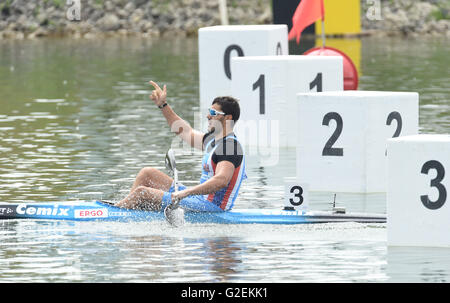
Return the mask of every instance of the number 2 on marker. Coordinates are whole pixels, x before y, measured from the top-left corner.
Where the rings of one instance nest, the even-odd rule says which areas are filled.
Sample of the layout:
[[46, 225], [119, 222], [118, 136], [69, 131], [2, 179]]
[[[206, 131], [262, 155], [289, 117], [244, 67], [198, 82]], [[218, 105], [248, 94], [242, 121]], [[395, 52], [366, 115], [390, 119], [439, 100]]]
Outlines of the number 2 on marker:
[[[397, 125], [396, 129], [392, 137], [393, 138], [399, 137], [401, 133], [402, 127], [402, 118], [400, 113], [396, 111], [392, 111], [388, 116], [386, 121], [386, 125], [391, 125], [394, 119], [395, 121], [396, 119]], [[385, 155], [387, 155], [387, 149], [385, 152]]]
[[325, 115], [323, 119], [322, 124], [323, 125], [329, 126], [330, 121], [333, 120], [336, 122], [336, 128], [334, 132], [325, 145], [322, 152], [322, 156], [343, 156], [343, 148], [337, 148], [332, 146], [336, 143], [336, 142], [341, 134], [343, 129], [343, 121], [341, 116], [336, 112], [330, 112]]

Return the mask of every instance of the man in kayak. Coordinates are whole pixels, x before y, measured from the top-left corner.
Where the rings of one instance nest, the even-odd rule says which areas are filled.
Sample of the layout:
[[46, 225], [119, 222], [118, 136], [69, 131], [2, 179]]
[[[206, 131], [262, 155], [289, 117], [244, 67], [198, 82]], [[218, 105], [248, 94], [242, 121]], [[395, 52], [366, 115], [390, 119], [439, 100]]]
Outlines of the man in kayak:
[[211, 106], [208, 110], [208, 132], [204, 133], [194, 129], [174, 112], [166, 101], [167, 92], [165, 84], [162, 90], [154, 81], [149, 82], [154, 88], [150, 97], [158, 107], [166, 119], [169, 126], [181, 139], [193, 147], [204, 151], [202, 162], [202, 173], [199, 185], [189, 187], [179, 184], [179, 191], [174, 193], [174, 180], [164, 173], [154, 168], [143, 168], [138, 174], [128, 196], [115, 205], [120, 207], [135, 209], [162, 210], [174, 200], [181, 200], [179, 205], [185, 209], [197, 211], [225, 211], [231, 209], [237, 196], [242, 181], [247, 177], [245, 173], [245, 160], [242, 147], [233, 132], [233, 128], [240, 115], [240, 109], [238, 101], [231, 97], [218, 97], [214, 99]]

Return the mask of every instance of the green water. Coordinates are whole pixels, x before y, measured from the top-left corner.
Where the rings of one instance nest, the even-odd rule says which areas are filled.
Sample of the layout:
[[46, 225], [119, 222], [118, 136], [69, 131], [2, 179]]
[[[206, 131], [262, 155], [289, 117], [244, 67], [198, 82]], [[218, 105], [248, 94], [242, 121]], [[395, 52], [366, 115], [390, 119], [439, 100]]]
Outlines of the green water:
[[420, 40], [400, 39], [387, 39], [363, 39], [362, 48], [362, 73], [360, 89], [365, 90], [404, 91], [411, 91], [418, 92], [420, 100], [419, 107], [419, 133], [450, 133], [450, 73], [449, 66], [450, 62], [449, 49], [449, 40], [427, 39]]
[[[126, 195], [139, 169], [147, 165], [164, 170], [164, 155], [173, 138], [168, 129], [165, 120], [148, 96], [151, 90], [148, 80], [167, 84], [170, 103], [178, 114], [194, 125], [194, 114], [198, 109], [198, 66], [197, 39], [191, 38], [146, 40], [113, 38], [105, 40], [46, 39], [31, 41], [0, 41], [0, 202], [109, 199], [117, 200]], [[194, 281], [210, 282], [287, 281], [325, 282], [330, 281], [450, 281], [450, 264], [446, 258], [448, 251], [427, 251], [428, 260], [421, 259], [422, 251], [387, 250], [385, 225], [363, 225], [351, 224], [312, 226], [252, 227], [188, 226], [181, 230], [168, 230], [166, 226], [136, 223], [113, 223], [8, 221], [0, 223], [0, 281], [50, 282], [55, 281], [175, 282]], [[431, 39], [411, 40], [363, 38], [362, 42], [360, 90], [414, 91], [420, 94], [420, 133], [450, 133], [450, 61], [448, 40]], [[284, 177], [295, 176], [295, 151], [281, 150], [279, 166], [263, 167], [249, 160], [247, 172], [249, 178], [240, 194], [239, 208], [282, 207], [284, 191]], [[340, 197], [350, 211], [386, 212], [385, 196], [381, 194], [361, 195], [348, 194]], [[200, 175], [200, 155], [177, 153], [181, 181], [187, 185], [197, 182]], [[311, 209], [327, 209], [333, 197], [330, 192], [311, 195]]]
[[[172, 139], [163, 117], [148, 98], [151, 89], [147, 83], [150, 79], [167, 84], [171, 103], [179, 115], [194, 125], [194, 113], [198, 108], [198, 68], [197, 39], [182, 39], [172, 40], [113, 39], [101, 40], [46, 39], [33, 41], [1, 41], [0, 46], [0, 172], [0, 199], [4, 201], [47, 201], [80, 198], [116, 198], [125, 193], [138, 169], [143, 166], [162, 167], [164, 154]], [[448, 133], [450, 129], [450, 104], [448, 41], [424, 40], [371, 39], [362, 39], [360, 90], [417, 91], [420, 95], [420, 131], [428, 133]], [[250, 167], [254, 172], [247, 195], [249, 199], [261, 198], [262, 202], [280, 196], [282, 182], [269, 179], [296, 175], [288, 161], [279, 165], [274, 175], [270, 168]], [[184, 180], [197, 180], [200, 172], [196, 157], [180, 157]], [[258, 197], [251, 193], [254, 188], [259, 191]], [[282, 158], [291, 158], [291, 151]], [[263, 185], [279, 186], [273, 190], [269, 187]]]
[[5, 42], [1, 44], [1, 73], [0, 85], [1, 97], [0, 125], [2, 145], [0, 171], [7, 186], [2, 186], [2, 200], [50, 200], [73, 197], [77, 193], [86, 194], [85, 188], [99, 184], [100, 190], [95, 192], [107, 192], [112, 184], [125, 185], [112, 179], [111, 174], [118, 174], [113, 179], [127, 178], [133, 169], [163, 160], [153, 156], [163, 154], [170, 144], [170, 133], [164, 126], [163, 118], [148, 98], [149, 90], [148, 82], [151, 78], [168, 84], [171, 99], [179, 114], [188, 119], [192, 118], [192, 107], [196, 105], [198, 85], [196, 47], [195, 40], [150, 42], [139, 40], [76, 41], [66, 40], [41, 40], [37, 41]]

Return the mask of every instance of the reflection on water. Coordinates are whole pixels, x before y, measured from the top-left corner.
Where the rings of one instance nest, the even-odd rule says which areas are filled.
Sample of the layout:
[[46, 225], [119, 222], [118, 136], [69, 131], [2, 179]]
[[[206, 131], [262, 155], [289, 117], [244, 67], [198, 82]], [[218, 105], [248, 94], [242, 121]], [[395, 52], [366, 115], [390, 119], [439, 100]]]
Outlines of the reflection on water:
[[381, 41], [376, 39], [363, 39], [363, 46], [362, 75], [359, 90], [411, 91], [419, 92], [420, 103], [419, 112], [419, 133], [450, 133], [450, 74], [448, 68], [450, 61], [448, 54], [449, 43], [447, 40], [425, 39], [419, 41], [407, 39], [398, 41], [394, 39], [385, 39]]
[[215, 225], [189, 224], [181, 229], [170, 228], [166, 223], [147, 223], [24, 221], [0, 222], [1, 230], [0, 258], [2, 281], [51, 281], [142, 282], [259, 282], [263, 279], [269, 282], [296, 282], [305, 280], [319, 282], [366, 281], [382, 281], [387, 278], [383, 271], [387, 263], [382, 259], [386, 252], [383, 224], [362, 225], [355, 223], [290, 226], [257, 225], [231, 226], [225, 230]]
[[435, 283], [446, 283], [450, 282], [450, 248], [436, 248], [414, 247], [389, 247], [387, 251], [387, 256], [388, 268], [387, 273], [392, 281], [398, 281], [410, 283], [430, 282]]
[[[137, 172], [145, 165], [165, 170], [164, 155], [169, 146], [178, 146], [166, 126], [165, 120], [148, 96], [151, 90], [147, 82], [151, 79], [167, 84], [170, 102], [178, 114], [195, 126], [198, 107], [198, 71], [197, 40], [181, 38], [174, 40], [109, 39], [100, 41], [72, 40], [0, 41], [0, 201], [47, 201], [107, 199], [117, 200], [126, 195]], [[173, 229], [162, 223], [111, 223], [28, 221], [0, 221], [0, 281], [21, 282], [75, 281], [182, 282], [262, 282], [320, 282], [449, 281], [447, 250], [387, 249], [385, 224], [330, 224], [295, 226], [251, 225], [241, 226], [189, 225], [182, 229]], [[448, 42], [437, 40], [405, 40], [364, 38], [361, 43], [360, 90], [418, 91], [420, 95], [420, 132], [450, 133], [449, 72]], [[248, 178], [236, 204], [241, 208], [282, 208], [285, 179], [295, 176], [295, 149], [280, 149], [277, 166], [264, 166], [259, 156], [248, 157]], [[336, 196], [336, 204], [350, 211], [386, 212], [385, 194], [357, 194], [341, 193]], [[182, 182], [188, 185], [199, 180], [201, 154], [175, 147]], [[331, 209], [334, 198], [333, 192], [310, 193], [310, 209]]]

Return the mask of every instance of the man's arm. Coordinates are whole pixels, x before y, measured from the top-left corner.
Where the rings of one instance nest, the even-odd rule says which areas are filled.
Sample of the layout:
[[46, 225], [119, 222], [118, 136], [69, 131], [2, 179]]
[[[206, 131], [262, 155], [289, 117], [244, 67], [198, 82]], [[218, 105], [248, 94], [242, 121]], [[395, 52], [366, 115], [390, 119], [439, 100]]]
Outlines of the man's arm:
[[172, 132], [174, 132], [184, 141], [188, 143], [193, 147], [202, 150], [203, 146], [202, 140], [204, 135], [202, 132], [195, 130], [190, 126], [188, 122], [179, 117], [173, 110], [166, 102], [167, 92], [165, 84], [162, 90], [155, 82], [151, 81], [149, 83], [156, 89], [152, 91], [152, 93], [150, 97], [161, 110]]
[[234, 164], [228, 161], [220, 161], [216, 167], [216, 171], [215, 175], [205, 182], [203, 183], [172, 194], [172, 199], [182, 199], [188, 196], [193, 195], [203, 195], [207, 194], [214, 193], [227, 186], [231, 179], [234, 173], [235, 168]]

